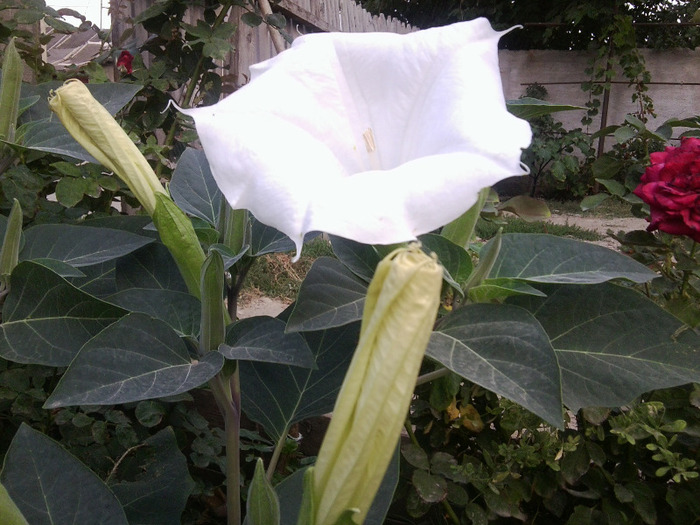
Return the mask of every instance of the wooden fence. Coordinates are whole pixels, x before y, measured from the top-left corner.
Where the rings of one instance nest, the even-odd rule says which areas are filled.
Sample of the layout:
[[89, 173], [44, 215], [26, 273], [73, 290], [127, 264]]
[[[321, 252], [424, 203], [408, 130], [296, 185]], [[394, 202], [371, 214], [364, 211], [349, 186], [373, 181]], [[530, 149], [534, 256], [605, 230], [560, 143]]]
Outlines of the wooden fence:
[[[382, 32], [405, 33], [412, 32], [413, 28], [391, 17], [371, 15], [352, 0], [283, 0], [272, 6], [273, 12], [283, 14], [287, 21], [286, 33], [293, 39], [302, 34], [317, 32], [369, 32], [378, 31]], [[234, 49], [228, 62], [227, 74], [233, 75], [234, 86], [240, 86], [248, 82], [250, 65], [269, 59], [277, 53], [270, 34], [271, 29], [265, 23], [253, 28], [239, 21], [246, 10], [240, 7], [234, 7], [228, 19], [239, 26], [232, 42]], [[122, 41], [121, 36], [130, 27], [123, 21], [134, 17], [152, 4], [154, 0], [134, 0], [127, 3], [111, 0], [121, 5], [122, 12], [112, 20], [112, 41], [115, 48], [128, 47], [127, 42]], [[196, 26], [196, 20], [203, 17], [202, 9], [193, 8], [187, 13], [188, 22]], [[141, 27], [138, 34], [127, 33], [138, 42], [144, 42], [147, 36]]]

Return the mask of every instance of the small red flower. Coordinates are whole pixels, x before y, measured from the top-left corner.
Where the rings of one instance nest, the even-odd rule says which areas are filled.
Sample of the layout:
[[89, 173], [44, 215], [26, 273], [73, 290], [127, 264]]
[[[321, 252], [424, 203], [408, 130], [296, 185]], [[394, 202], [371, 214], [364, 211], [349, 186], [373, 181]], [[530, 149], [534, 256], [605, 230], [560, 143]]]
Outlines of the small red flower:
[[131, 74], [133, 69], [132, 68], [133, 55], [127, 50], [123, 50], [120, 55], [117, 61], [116, 66], [122, 73]]
[[650, 157], [651, 163], [641, 178], [641, 182], [633, 193], [639, 197], [650, 206], [651, 215], [648, 231], [660, 230], [675, 235], [686, 235], [700, 243], [700, 138], [685, 138], [679, 147], [668, 147], [662, 152], [652, 153]]

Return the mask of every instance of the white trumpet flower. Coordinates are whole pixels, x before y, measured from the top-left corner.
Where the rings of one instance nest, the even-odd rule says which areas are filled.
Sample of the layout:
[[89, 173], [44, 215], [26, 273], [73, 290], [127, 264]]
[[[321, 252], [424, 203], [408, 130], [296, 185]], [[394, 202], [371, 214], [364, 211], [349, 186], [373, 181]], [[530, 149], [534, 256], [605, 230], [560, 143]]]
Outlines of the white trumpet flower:
[[527, 147], [532, 137], [528, 123], [511, 115], [506, 109], [498, 63], [497, 43], [502, 34], [493, 30], [487, 20], [479, 19], [402, 35], [387, 33], [344, 33], [310, 34], [296, 39], [290, 49], [251, 68], [251, 82], [213, 106], [182, 110], [192, 116], [216, 182], [233, 208], [250, 210], [257, 219], [284, 232], [296, 243], [298, 256], [306, 231], [323, 231], [365, 243], [386, 244], [412, 240], [457, 218], [476, 202], [479, 190], [507, 177], [525, 173], [520, 163], [521, 149]]

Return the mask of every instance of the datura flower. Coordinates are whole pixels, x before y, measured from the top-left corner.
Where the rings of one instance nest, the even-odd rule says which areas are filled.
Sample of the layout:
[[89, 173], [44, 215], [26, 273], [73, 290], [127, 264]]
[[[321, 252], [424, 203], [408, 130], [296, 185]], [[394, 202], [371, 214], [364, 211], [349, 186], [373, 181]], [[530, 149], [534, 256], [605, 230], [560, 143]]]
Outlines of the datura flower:
[[91, 94], [87, 87], [77, 79], [70, 79], [52, 93], [49, 99], [49, 105], [70, 133], [93, 157], [123, 180], [147, 212], [152, 216], [156, 206], [156, 193], [166, 195], [165, 190], [151, 167], [133, 142], [110, 114]]
[[314, 525], [335, 525], [341, 515], [351, 511], [353, 522], [361, 524], [365, 518], [393, 454], [411, 401], [417, 376], [437, 314], [443, 273], [441, 266], [415, 243], [391, 253], [380, 262], [368, 290], [363, 316], [359, 342], [337, 399], [332, 418], [313, 469], [313, 493]]
[[251, 68], [251, 82], [213, 106], [181, 110], [193, 118], [216, 182], [233, 209], [249, 209], [257, 219], [284, 232], [296, 243], [298, 256], [306, 231], [323, 231], [365, 243], [388, 244], [412, 240], [457, 218], [476, 202], [479, 190], [504, 178], [525, 173], [520, 163], [521, 149], [528, 146], [531, 136], [529, 125], [506, 111], [498, 63], [497, 44], [502, 33], [494, 31], [487, 20], [481, 19], [400, 35], [389, 33], [334, 33], [305, 35], [296, 39], [290, 49]]

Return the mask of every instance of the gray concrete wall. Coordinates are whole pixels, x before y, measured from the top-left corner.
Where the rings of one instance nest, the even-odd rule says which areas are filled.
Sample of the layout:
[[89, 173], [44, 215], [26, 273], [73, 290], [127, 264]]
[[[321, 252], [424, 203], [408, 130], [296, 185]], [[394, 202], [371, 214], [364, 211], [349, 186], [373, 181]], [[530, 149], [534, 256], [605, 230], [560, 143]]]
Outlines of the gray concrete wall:
[[[581, 83], [589, 80], [584, 70], [590, 66], [592, 56], [589, 52], [536, 50], [522, 51], [505, 51], [500, 51], [500, 63], [506, 99], [515, 99], [522, 96], [528, 84], [537, 83], [544, 85], [548, 91], [550, 102], [577, 105], [584, 105], [588, 100], [589, 94], [581, 90]], [[652, 81], [649, 85], [649, 94], [653, 99], [657, 117], [649, 120], [648, 125], [652, 130], [671, 117], [684, 118], [700, 115], [700, 48], [694, 50], [680, 49], [659, 51], [653, 50], [642, 50]], [[633, 91], [619, 72], [614, 80], [619, 82], [612, 85], [607, 125], [622, 124], [626, 114], [635, 113], [635, 105], [631, 99]], [[569, 129], [580, 127], [585, 111], [573, 111], [554, 115]], [[600, 113], [591, 125], [583, 130], [592, 133], [600, 129]]]

